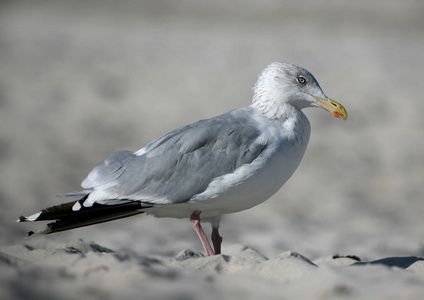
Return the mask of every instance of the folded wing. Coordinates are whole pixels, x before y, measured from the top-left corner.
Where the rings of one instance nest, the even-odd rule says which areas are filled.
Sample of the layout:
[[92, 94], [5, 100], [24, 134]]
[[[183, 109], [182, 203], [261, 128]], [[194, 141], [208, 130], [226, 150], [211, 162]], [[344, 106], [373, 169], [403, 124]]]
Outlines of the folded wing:
[[[266, 141], [258, 139], [260, 132], [252, 121], [248, 110], [251, 108], [244, 108], [235, 110], [211, 119], [202, 120], [173, 131], [163, 136], [136, 152], [122, 151], [112, 154], [105, 161], [94, 168], [82, 184], [83, 188], [91, 190], [94, 202], [114, 204], [114, 201], [128, 199], [154, 204], [178, 203], [187, 201], [195, 195], [203, 192], [214, 179], [220, 176], [231, 173], [242, 165], [251, 163], [259, 156], [267, 146]], [[101, 195], [102, 199], [96, 199], [96, 192]]]

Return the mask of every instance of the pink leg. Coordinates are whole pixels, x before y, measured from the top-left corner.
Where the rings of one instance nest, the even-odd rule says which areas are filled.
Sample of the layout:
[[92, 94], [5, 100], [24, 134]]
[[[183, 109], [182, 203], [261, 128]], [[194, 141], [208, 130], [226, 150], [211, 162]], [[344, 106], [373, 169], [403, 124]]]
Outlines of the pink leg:
[[200, 211], [196, 211], [191, 214], [190, 219], [191, 222], [197, 234], [200, 239], [205, 250], [207, 256], [211, 256], [215, 255], [214, 251], [213, 251], [205, 234], [200, 224]]
[[218, 228], [214, 227], [212, 227], [212, 235], [211, 237], [213, 244], [216, 256], [217, 254], [221, 254], [221, 245], [223, 238], [219, 235]]

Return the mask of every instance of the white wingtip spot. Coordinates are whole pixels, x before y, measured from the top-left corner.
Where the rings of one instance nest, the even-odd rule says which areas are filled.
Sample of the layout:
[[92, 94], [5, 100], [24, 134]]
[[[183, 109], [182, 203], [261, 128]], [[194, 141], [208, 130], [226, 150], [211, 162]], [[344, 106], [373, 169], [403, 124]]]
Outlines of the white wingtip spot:
[[87, 201], [88, 199], [85, 201], [84, 200], [83, 206], [86, 207], [92, 207], [94, 203], [94, 201]]
[[[39, 216], [40, 216], [42, 212], [37, 212], [39, 213], [36, 213], [27, 217], [25, 217], [25, 221], [33, 221], [37, 220]], [[20, 219], [16, 220], [19, 221], [19, 220]]]
[[135, 152], [133, 153], [137, 156], [141, 156], [146, 153], [146, 150], [144, 146], [143, 148], [142, 148]]
[[72, 209], [74, 211], [78, 211], [81, 209], [81, 205], [78, 200], [73, 206]]

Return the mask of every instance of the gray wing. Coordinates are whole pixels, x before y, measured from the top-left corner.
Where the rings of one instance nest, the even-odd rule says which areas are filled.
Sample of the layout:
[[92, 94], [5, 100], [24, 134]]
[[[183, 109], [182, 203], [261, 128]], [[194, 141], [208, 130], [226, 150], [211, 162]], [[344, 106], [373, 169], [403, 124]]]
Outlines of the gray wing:
[[112, 154], [105, 161], [94, 168], [83, 182], [82, 187], [88, 189], [103, 189], [122, 198], [133, 195], [141, 196], [146, 195], [145, 202], [155, 203], [155, 199], [160, 199], [161, 203], [174, 203], [188, 201], [191, 197], [204, 191], [212, 180], [218, 177], [232, 172], [241, 166], [253, 162], [263, 151], [267, 145], [264, 141], [258, 142], [259, 132], [250, 116], [249, 108], [234, 110], [220, 116], [194, 123], [175, 130], [152, 142], [138, 152], [122, 151]]

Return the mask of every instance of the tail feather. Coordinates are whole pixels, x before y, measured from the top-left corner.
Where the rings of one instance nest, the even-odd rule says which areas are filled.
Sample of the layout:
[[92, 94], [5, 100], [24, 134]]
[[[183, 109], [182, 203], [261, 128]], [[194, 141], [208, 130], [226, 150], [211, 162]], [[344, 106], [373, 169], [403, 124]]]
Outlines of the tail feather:
[[[79, 200], [61, 204], [44, 209], [38, 213], [27, 217], [21, 215], [17, 221], [18, 222], [40, 221], [49, 220], [55, 220], [36, 232], [32, 231], [28, 232], [28, 237], [34, 234], [48, 234], [96, 224], [114, 220], [131, 216], [143, 213], [146, 207], [142, 207], [140, 202], [134, 201], [116, 205], [105, 205], [94, 203], [92, 207], [84, 207], [82, 204], [87, 197], [86, 196]], [[76, 211], [72, 210], [73, 206], [78, 202], [82, 205], [80, 209]]]

